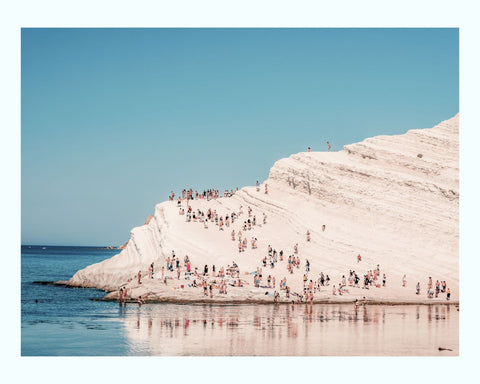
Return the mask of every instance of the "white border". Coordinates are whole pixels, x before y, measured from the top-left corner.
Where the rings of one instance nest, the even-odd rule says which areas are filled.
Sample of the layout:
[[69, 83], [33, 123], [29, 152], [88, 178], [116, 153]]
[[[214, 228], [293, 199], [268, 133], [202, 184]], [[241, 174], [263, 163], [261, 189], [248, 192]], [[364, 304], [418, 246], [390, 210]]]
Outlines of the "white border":
[[[63, 380], [72, 383], [109, 381], [177, 381], [190, 383], [224, 381], [231, 383], [264, 380], [271, 382], [328, 381], [364, 381], [414, 383], [421, 381], [462, 382], [462, 376], [468, 377], [476, 361], [478, 332], [474, 326], [478, 313], [473, 283], [478, 279], [478, 261], [480, 255], [472, 242], [478, 231], [475, 219], [479, 217], [477, 198], [479, 188], [477, 147], [478, 139], [478, 70], [479, 66], [477, 14], [474, 1], [371, 1], [262, 1], [199, 1], [191, 0], [165, 1], [36, 1], [3, 1], [0, 12], [0, 45], [2, 52], [0, 63], [1, 117], [0, 163], [2, 168], [1, 222], [2, 254], [5, 263], [3, 292], [6, 297], [2, 312], [2, 375], [18, 382], [48, 382]], [[454, 358], [154, 358], [20, 358], [20, 98], [20, 27], [459, 27], [461, 43], [460, 79], [461, 183], [461, 308], [460, 357]]]

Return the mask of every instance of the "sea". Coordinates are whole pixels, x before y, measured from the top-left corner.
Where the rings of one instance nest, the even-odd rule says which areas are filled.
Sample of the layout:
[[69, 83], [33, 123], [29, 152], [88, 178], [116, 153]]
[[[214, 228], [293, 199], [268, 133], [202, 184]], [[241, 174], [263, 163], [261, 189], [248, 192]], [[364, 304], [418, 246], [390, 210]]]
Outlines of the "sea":
[[454, 305], [368, 305], [356, 309], [350, 304], [316, 304], [252, 305], [166, 304], [120, 304], [116, 302], [99, 301], [107, 292], [89, 288], [70, 288], [47, 283], [68, 280], [78, 270], [111, 257], [120, 251], [98, 247], [50, 246], [21, 246], [21, 356], [459, 356], [459, 308]]

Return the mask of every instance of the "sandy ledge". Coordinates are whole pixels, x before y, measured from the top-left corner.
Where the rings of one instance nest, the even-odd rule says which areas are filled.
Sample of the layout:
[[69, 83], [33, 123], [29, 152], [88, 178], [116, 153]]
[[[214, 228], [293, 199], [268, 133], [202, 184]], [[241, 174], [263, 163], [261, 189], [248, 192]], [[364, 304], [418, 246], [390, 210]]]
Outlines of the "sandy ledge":
[[[182, 304], [205, 304], [222, 305], [220, 304], [229, 305], [246, 305], [257, 304], [268, 305], [275, 304], [272, 299], [271, 301], [263, 300], [256, 300], [246, 301], [230, 299], [220, 300], [213, 298], [214, 299], [192, 300], [180, 300], [176, 299], [154, 300], [145, 300], [145, 304], [159, 304], [163, 303]], [[432, 299], [433, 300], [415, 301], [387, 301], [367, 300], [367, 305], [387, 305], [391, 306], [396, 305], [450, 305], [459, 306], [459, 302], [455, 301], [438, 300]], [[347, 304], [352, 303], [356, 300], [350, 297], [343, 300], [313, 300], [313, 304]], [[94, 301], [99, 301], [114, 302], [119, 300], [112, 298], [105, 297], [98, 299], [91, 299]], [[278, 304], [292, 304], [292, 301], [280, 300]], [[126, 303], [137, 303], [137, 300], [129, 299]], [[304, 302], [295, 302], [295, 304], [308, 304]]]
[[[275, 304], [273, 296], [275, 289], [271, 288], [256, 288], [251, 286], [241, 287], [230, 287], [227, 295], [215, 293], [212, 298], [204, 296], [202, 288], [196, 288], [190, 287], [182, 289], [177, 285], [180, 281], [171, 282], [170, 285], [165, 285], [157, 280], [147, 281], [141, 284], [131, 282], [126, 285], [128, 293], [126, 303], [137, 303], [140, 295], [145, 303], [205, 304], [245, 305], [256, 304]], [[413, 293], [414, 298], [410, 299], [389, 297], [384, 294], [387, 288], [372, 288], [368, 289], [349, 287], [349, 291], [340, 296], [331, 294], [332, 286], [327, 286], [321, 291], [316, 293], [312, 304], [344, 304], [353, 303], [357, 299], [361, 305], [365, 297], [368, 305], [452, 305], [459, 306], [459, 300], [446, 300], [444, 294], [437, 298], [428, 299], [423, 296], [418, 297]], [[291, 304], [292, 300], [296, 304], [305, 304], [305, 300], [299, 301], [299, 296], [293, 293], [287, 298], [284, 291], [275, 290], [280, 293], [279, 304]], [[107, 293], [103, 298], [91, 300], [109, 302], [118, 301], [119, 293], [116, 291]], [[86, 288], [68, 284], [64, 281], [53, 282], [53, 284], [70, 288]]]

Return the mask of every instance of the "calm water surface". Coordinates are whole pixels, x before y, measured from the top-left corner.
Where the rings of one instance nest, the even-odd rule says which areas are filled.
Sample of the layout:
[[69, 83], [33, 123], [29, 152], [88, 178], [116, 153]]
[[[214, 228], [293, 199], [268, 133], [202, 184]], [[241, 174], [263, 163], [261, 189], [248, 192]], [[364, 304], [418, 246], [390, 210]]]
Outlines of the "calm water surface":
[[[355, 310], [352, 305], [303, 305], [207, 305], [147, 304], [140, 307], [134, 303], [123, 306], [113, 302], [98, 302], [89, 299], [103, 297], [104, 292], [92, 289], [74, 289], [33, 284], [37, 280], [51, 281], [68, 279], [79, 269], [112, 256], [119, 252], [90, 247], [22, 247], [22, 356], [51, 355], [71, 356], [76, 355], [159, 355], [174, 356], [189, 355], [216, 356], [239, 355], [283, 355], [300, 356], [347, 355], [433, 356], [458, 355], [459, 312], [455, 306], [381, 306], [369, 305]], [[453, 351], [438, 351], [439, 347], [448, 348]]]

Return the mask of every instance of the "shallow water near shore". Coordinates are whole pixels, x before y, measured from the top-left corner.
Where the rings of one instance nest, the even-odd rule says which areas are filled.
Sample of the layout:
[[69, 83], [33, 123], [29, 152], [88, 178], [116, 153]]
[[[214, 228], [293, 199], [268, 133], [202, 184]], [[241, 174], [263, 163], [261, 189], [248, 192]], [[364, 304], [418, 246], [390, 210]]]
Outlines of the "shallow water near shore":
[[34, 284], [34, 281], [48, 281], [67, 280], [79, 269], [112, 256], [119, 251], [88, 247], [28, 247], [22, 246], [22, 261], [21, 350], [23, 356], [198, 356], [431, 356], [459, 355], [459, 313], [454, 305], [368, 305], [355, 310], [352, 304], [276, 305], [145, 304], [139, 307], [136, 303], [122, 306], [115, 302], [91, 301], [104, 296], [105, 292], [92, 289], [73, 289], [55, 286]]

